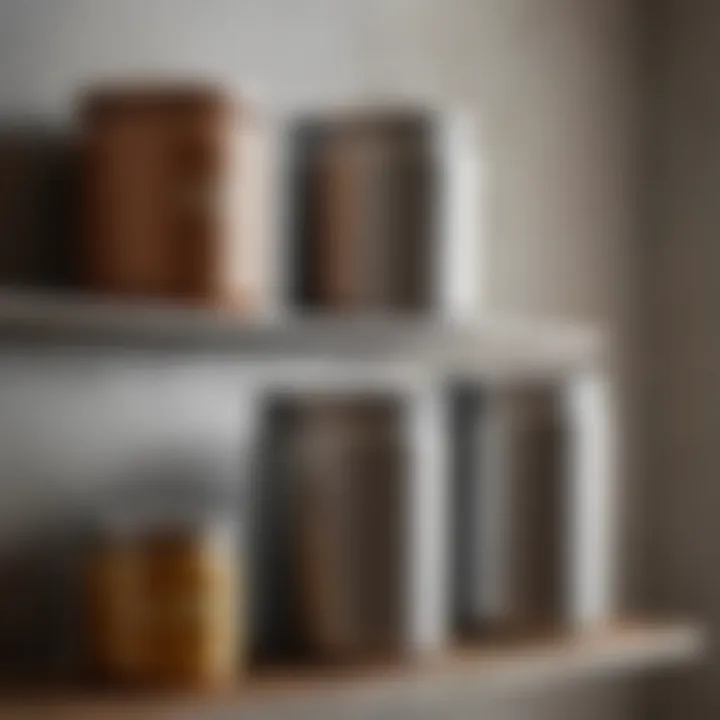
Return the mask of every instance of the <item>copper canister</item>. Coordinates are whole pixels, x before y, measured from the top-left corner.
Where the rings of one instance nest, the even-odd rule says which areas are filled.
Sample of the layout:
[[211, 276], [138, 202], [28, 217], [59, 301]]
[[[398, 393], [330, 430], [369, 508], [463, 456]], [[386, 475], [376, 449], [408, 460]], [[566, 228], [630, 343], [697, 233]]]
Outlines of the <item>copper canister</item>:
[[180, 301], [186, 303], [230, 306], [247, 310], [256, 305], [260, 270], [255, 265], [258, 224], [252, 221], [259, 211], [255, 186], [261, 181], [254, 161], [258, 123], [223, 90], [212, 85], [108, 86], [84, 94], [80, 106], [84, 158], [82, 204], [84, 227], [80, 273], [91, 290], [107, 294]]

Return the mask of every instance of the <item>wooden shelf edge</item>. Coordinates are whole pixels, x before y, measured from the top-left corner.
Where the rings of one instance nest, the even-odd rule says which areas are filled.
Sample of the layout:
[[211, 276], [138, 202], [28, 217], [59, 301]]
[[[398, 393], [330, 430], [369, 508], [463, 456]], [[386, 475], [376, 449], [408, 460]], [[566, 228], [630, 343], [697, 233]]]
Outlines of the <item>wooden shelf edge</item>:
[[19, 718], [22, 711], [33, 712], [32, 717], [112, 718], [137, 717], [175, 717], [175, 713], [212, 718], [214, 713], [226, 718], [228, 712], [238, 712], [238, 717], [263, 718], [265, 714], [283, 710], [333, 713], [333, 708], [359, 704], [366, 707], [415, 705], [454, 697], [519, 691], [561, 682], [606, 675], [617, 675], [688, 663], [701, 658], [705, 634], [697, 624], [686, 622], [639, 622], [624, 623], [590, 633], [458, 648], [410, 664], [342, 670], [314, 669], [270, 671], [249, 678], [232, 691], [210, 695], [192, 695], [156, 697], [98, 694], [85, 697], [37, 694], [15, 697], [10, 703], [0, 701], [0, 718], [7, 711]]

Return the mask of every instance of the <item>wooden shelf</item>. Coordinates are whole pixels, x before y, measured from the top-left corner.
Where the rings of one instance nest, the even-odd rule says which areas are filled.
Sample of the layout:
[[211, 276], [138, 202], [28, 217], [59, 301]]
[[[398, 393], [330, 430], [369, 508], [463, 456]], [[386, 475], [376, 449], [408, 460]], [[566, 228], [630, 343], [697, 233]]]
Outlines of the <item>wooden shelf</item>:
[[618, 675], [689, 662], [699, 657], [702, 649], [702, 633], [695, 625], [683, 623], [649, 623], [637, 622], [619, 625], [605, 630], [578, 636], [563, 636], [461, 648], [411, 664], [343, 669], [293, 669], [265, 671], [249, 678], [234, 691], [210, 696], [190, 696], [156, 697], [101, 694], [86, 697], [40, 694], [17, 696], [11, 701], [0, 702], [0, 716], [9, 711], [14, 717], [90, 718], [226, 717], [253, 718], [299, 717], [297, 713], [326, 713], [325, 717], [335, 717], [332, 711], [356, 706], [362, 709], [405, 709], [447, 701], [448, 693], [455, 699], [462, 697], [471, 702], [481, 696], [506, 692], [514, 693], [549, 684], [607, 675]]
[[304, 316], [259, 320], [244, 319], [228, 311], [106, 300], [70, 293], [26, 292], [0, 289], [0, 335], [6, 340], [190, 351], [226, 351], [249, 360], [381, 361], [473, 374], [515, 371], [564, 371], [599, 362], [606, 350], [606, 341], [600, 329], [582, 324], [489, 317], [466, 323], [408, 316]]

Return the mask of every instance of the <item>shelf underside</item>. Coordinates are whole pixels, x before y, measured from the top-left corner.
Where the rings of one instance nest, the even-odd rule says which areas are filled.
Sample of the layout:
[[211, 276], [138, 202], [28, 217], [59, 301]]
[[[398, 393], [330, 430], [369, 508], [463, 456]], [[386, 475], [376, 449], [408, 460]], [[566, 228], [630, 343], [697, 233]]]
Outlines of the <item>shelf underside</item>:
[[230, 717], [251, 718], [304, 717], [326, 712], [325, 717], [335, 717], [340, 708], [405, 710], [428, 705], [462, 697], [471, 702], [483, 696], [506, 692], [512, 693], [554, 683], [606, 675], [619, 675], [689, 662], [698, 657], [702, 648], [702, 633], [692, 624], [633, 622], [578, 636], [567, 635], [461, 647], [414, 663], [339, 669], [317, 668], [264, 670], [247, 678], [234, 690], [218, 694], [153, 697], [106, 694], [79, 696], [71, 693], [15, 695], [12, 701], [0, 702], [0, 716], [6, 709], [14, 717], [30, 716], [60, 718]]
[[516, 370], [570, 370], [599, 362], [605, 350], [601, 331], [583, 324], [490, 317], [464, 322], [409, 316], [308, 315], [260, 320], [244, 318], [230, 311], [103, 300], [70, 293], [43, 293], [2, 290], [0, 294], [0, 338], [11, 340], [192, 351], [225, 351], [248, 360], [394, 361], [420, 367], [471, 373]]

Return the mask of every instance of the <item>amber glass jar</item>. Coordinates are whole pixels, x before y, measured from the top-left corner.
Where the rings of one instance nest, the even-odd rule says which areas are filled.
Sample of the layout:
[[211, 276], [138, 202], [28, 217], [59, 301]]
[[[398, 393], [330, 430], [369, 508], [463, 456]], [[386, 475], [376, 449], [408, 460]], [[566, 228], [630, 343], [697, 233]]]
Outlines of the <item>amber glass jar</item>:
[[88, 621], [90, 657], [92, 668], [110, 684], [187, 689], [216, 688], [232, 684], [242, 672], [245, 642], [241, 619], [245, 616], [242, 562], [236, 508], [228, 494], [219, 493], [206, 476], [197, 484], [134, 482], [131, 488], [109, 498], [113, 510], [105, 515], [88, 566]]

